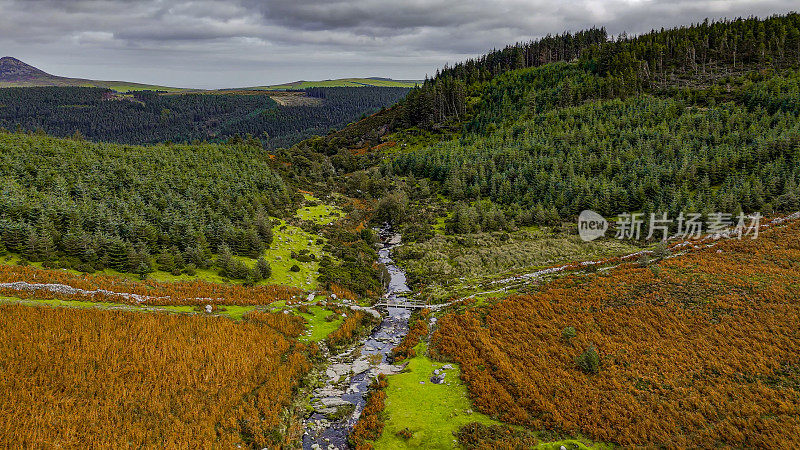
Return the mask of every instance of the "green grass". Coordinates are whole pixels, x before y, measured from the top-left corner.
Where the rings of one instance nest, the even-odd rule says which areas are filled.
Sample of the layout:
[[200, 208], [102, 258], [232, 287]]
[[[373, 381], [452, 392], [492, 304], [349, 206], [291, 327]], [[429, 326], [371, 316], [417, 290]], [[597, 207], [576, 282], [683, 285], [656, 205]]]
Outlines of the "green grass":
[[564, 440], [555, 442], [541, 443], [535, 446], [534, 448], [540, 450], [559, 450], [561, 446], [563, 446], [571, 450], [576, 449], [583, 450], [587, 450], [591, 448], [599, 449], [612, 448], [606, 445], [600, 444], [594, 444], [590, 447], [589, 447], [581, 441], [568, 439], [569, 440]]
[[318, 203], [314, 206], [307, 205], [302, 207], [298, 210], [296, 215], [302, 220], [307, 221], [311, 221], [318, 224], [327, 224], [337, 220], [346, 214], [339, 208], [335, 206], [319, 203], [319, 200], [309, 194], [304, 194], [306, 201], [312, 203]]
[[339, 79], [314, 81], [302, 81], [273, 85], [253, 87], [248, 89], [303, 89], [315, 87], [363, 87], [367, 86], [378, 87], [406, 87], [411, 88], [421, 83], [417, 81], [376, 79], [366, 78], [343, 78]]
[[447, 216], [442, 216], [436, 217], [436, 222], [433, 226], [433, 228], [436, 234], [440, 235], [444, 235], [445, 233], [446, 220], [453, 214], [449, 213], [448, 212]]
[[[458, 448], [455, 434], [462, 426], [475, 422], [487, 425], [502, 425], [502, 423], [480, 413], [472, 411], [466, 387], [461, 383], [459, 365], [450, 363], [454, 368], [446, 371], [445, 383], [439, 385], [429, 382], [434, 369], [441, 368], [445, 363], [433, 361], [426, 356], [417, 356], [408, 360], [408, 366], [403, 372], [389, 376], [386, 391], [385, 425], [381, 437], [373, 443], [375, 449], [447, 449]], [[553, 442], [543, 442], [534, 448], [544, 450], [557, 450], [563, 445], [570, 450], [590, 448], [584, 442], [572, 439]], [[408, 440], [398, 437], [396, 433], [407, 427], [414, 435]], [[415, 347], [417, 355], [424, 355], [428, 346], [423, 341]], [[592, 444], [592, 448], [611, 448], [603, 444]]]
[[[466, 388], [459, 379], [460, 372], [456, 364], [452, 364], [454, 369], [447, 370], [445, 383], [440, 385], [431, 383], [429, 379], [434, 369], [442, 367], [444, 363], [435, 362], [425, 356], [418, 356], [409, 360], [406, 371], [389, 377], [386, 392], [386, 423], [382, 435], [375, 443], [375, 448], [380, 449], [408, 448], [447, 449], [456, 447], [453, 433], [466, 424], [476, 422], [487, 424], [498, 424], [500, 423], [480, 413], [472, 412]], [[395, 434], [405, 428], [409, 428], [414, 434], [407, 442]], [[420, 343], [415, 349], [418, 355], [425, 355], [426, 343]]]
[[72, 78], [49, 78], [39, 80], [20, 82], [0, 82], [0, 88], [13, 87], [55, 86], [97, 87], [110, 89], [119, 92], [130, 92], [147, 90], [171, 92], [178, 92], [189, 91], [187, 89], [145, 84], [120, 81], [108, 81], [92, 80]]
[[[309, 313], [305, 313], [295, 312], [308, 321], [307, 327], [311, 334], [301, 337], [302, 341], [311, 341], [315, 342], [323, 340], [332, 332], [336, 330], [340, 326], [344, 319], [339, 315], [322, 307], [318, 306], [309, 306]], [[329, 322], [324, 319], [333, 313], [336, 317], [335, 319]]]
[[[190, 305], [171, 305], [159, 306], [143, 305], [139, 306], [130, 304], [106, 302], [97, 302], [70, 300], [46, 299], [23, 299], [16, 297], [0, 297], [0, 303], [16, 303], [33, 306], [41, 306], [45, 305], [55, 307], [86, 308], [111, 309], [122, 309], [131, 311], [150, 312], [191, 313], [202, 313], [202, 307], [198, 307]], [[244, 315], [257, 308], [256, 306], [247, 306], [226, 305], [220, 306], [221, 310], [215, 310], [213, 314], [218, 315], [225, 316], [237, 321], [242, 319]]]
[[[292, 226], [281, 220], [279, 225], [273, 228], [274, 239], [270, 249], [266, 250], [265, 257], [270, 263], [272, 268], [272, 276], [262, 283], [278, 284], [297, 287], [306, 290], [313, 290], [317, 288], [317, 279], [320, 258], [323, 254], [322, 248], [325, 240], [319, 236], [305, 231], [298, 227]], [[291, 251], [298, 252], [304, 249], [308, 249], [310, 253], [315, 255], [316, 259], [309, 262], [302, 262], [291, 259]], [[300, 272], [293, 272], [289, 269], [295, 264], [300, 268]], [[255, 261], [251, 260], [247, 262], [254, 265]], [[317, 244], [317, 240], [322, 240], [322, 244]]]

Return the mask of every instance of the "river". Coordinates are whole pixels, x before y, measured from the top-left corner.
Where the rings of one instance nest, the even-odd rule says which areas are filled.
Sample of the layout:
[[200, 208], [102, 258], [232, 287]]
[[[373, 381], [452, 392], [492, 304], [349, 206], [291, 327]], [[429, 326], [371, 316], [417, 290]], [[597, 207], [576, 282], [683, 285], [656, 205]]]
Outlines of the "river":
[[[326, 449], [324, 450], [348, 449], [347, 435], [357, 421], [366, 402], [365, 396], [368, 391], [369, 386], [379, 373], [395, 373], [400, 369], [392, 366], [389, 358], [391, 351], [407, 335], [410, 310], [403, 308], [387, 307], [382, 315], [382, 322], [371, 334], [368, 338], [344, 352], [330, 357], [330, 364], [325, 374], [326, 380], [325, 386], [314, 391], [314, 401], [315, 411], [305, 422], [306, 430], [302, 440], [303, 448], [307, 450]], [[405, 272], [396, 265], [391, 257], [391, 251], [400, 242], [400, 236], [386, 226], [381, 229], [379, 234], [383, 246], [378, 252], [378, 261], [387, 267], [390, 278], [385, 296], [390, 303], [404, 303], [406, 299], [402, 295], [408, 291]], [[352, 408], [352, 412], [337, 420], [336, 411], [348, 411]]]

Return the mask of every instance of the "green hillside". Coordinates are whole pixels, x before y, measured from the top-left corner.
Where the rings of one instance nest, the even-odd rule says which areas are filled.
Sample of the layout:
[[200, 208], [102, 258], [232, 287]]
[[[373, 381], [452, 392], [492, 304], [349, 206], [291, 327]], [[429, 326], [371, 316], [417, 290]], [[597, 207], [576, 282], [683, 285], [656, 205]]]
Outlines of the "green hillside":
[[[522, 247], [510, 245], [513, 239], [527, 240], [524, 229], [537, 236], [541, 227], [559, 233], [563, 224], [573, 224], [581, 210], [590, 209], [610, 218], [625, 212], [666, 214], [674, 220], [682, 213], [723, 214], [792, 212], [800, 209], [800, 14], [767, 18], [709, 22], [609, 42], [603, 29], [562, 35], [509, 47], [445, 69], [419, 87], [396, 106], [321, 139], [303, 142], [285, 156], [316, 154], [327, 159], [339, 174], [348, 173], [342, 192], [372, 203], [376, 223], [392, 221], [408, 241], [402, 251], [413, 287], [431, 289], [422, 293], [443, 300], [456, 289], [469, 292], [469, 286], [534, 268]], [[508, 241], [511, 253], [498, 250], [498, 232]], [[565, 256], [537, 248], [551, 263]], [[319, 181], [300, 172], [296, 175], [315, 188]], [[458, 246], [434, 236], [453, 235]], [[637, 245], [646, 246], [647, 229]], [[463, 279], [468, 274], [482, 279]]]
[[250, 89], [264, 89], [269, 90], [292, 89], [302, 89], [319, 87], [401, 87], [412, 88], [423, 83], [421, 81], [411, 80], [396, 80], [380, 78], [344, 78], [340, 79], [315, 81], [299, 81], [288, 83], [273, 85], [255, 87]]

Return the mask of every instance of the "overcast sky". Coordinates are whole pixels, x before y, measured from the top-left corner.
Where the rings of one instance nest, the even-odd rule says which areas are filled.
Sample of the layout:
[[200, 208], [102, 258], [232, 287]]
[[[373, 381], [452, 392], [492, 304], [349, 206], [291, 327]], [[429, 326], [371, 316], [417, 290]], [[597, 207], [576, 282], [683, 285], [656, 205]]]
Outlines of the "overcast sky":
[[445, 63], [459, 61], [508, 44], [566, 31], [577, 31], [594, 25], [605, 26], [610, 33], [637, 33], [714, 18], [756, 15], [762, 17], [800, 9], [797, 0], [577, 0], [571, 1], [545, 0], [324, 0], [236, 0], [218, 1], [196, 0], [0, 0], [0, 56], [13, 56], [55, 75], [202, 88], [237, 87], [353, 76], [380, 76], [398, 79], [420, 79]]

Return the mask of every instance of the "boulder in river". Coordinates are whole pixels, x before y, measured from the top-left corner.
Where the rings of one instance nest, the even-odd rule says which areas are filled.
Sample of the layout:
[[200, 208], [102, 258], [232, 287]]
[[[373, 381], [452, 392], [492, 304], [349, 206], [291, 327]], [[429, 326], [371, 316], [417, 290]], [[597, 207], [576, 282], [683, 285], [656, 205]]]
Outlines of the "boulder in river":
[[358, 359], [353, 363], [352, 370], [354, 374], [359, 374], [369, 370], [370, 366], [370, 362], [365, 359]]
[[334, 408], [347, 405], [351, 405], [351, 403], [338, 397], [327, 397], [319, 400], [325, 407], [330, 408]]

